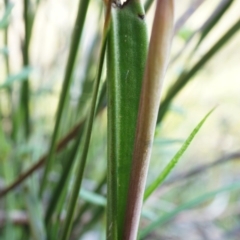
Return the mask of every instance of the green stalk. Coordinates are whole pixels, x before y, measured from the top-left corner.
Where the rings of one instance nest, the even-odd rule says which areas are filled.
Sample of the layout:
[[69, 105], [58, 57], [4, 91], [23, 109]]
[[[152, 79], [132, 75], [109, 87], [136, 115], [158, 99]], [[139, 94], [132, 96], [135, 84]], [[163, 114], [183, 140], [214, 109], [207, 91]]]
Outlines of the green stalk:
[[137, 237], [138, 227], [140, 219], [142, 203], [148, 168], [152, 147], [160, 99], [165, 72], [167, 67], [169, 54], [173, 32], [173, 10], [174, 4], [173, 0], [158, 0], [155, 14], [147, 60], [141, 94], [138, 117], [137, 120], [137, 127], [134, 145], [134, 150], [132, 160], [132, 164], [131, 177], [128, 195], [127, 210], [125, 219], [124, 234], [124, 240], [135, 240]]
[[240, 28], [240, 19], [214, 44], [214, 45], [192, 68], [188, 71], [187, 72], [183, 72], [169, 90], [166, 96], [162, 102], [161, 105], [161, 109], [159, 112], [158, 119], [158, 123], [162, 121], [169, 107], [172, 100], [182, 89], [191, 79], [216, 53], [229, 41]]
[[61, 240], [65, 240], [69, 239], [71, 229], [74, 215], [74, 212], [80, 189], [86, 162], [91, 136], [93, 121], [95, 113], [95, 109], [100, 81], [104, 59], [105, 52], [107, 40], [109, 24], [110, 22], [110, 17], [111, 3], [109, 2], [107, 10], [105, 22], [104, 27], [103, 42], [102, 40], [101, 50], [98, 68], [97, 76], [94, 84], [92, 100], [88, 117], [86, 125], [86, 131], [84, 137], [84, 143], [81, 156], [78, 162], [76, 169], [76, 177], [73, 188], [68, 210], [67, 211], [67, 215], [65, 221], [61, 238]]
[[[9, 120], [11, 123], [12, 130], [11, 131], [11, 132], [12, 137], [14, 132], [15, 126], [15, 122], [13, 114], [12, 94], [12, 89], [13, 88], [9, 87], [7, 89], [8, 98], [8, 102], [10, 111]], [[10, 74], [9, 58], [9, 54], [8, 50], [6, 54], [4, 54], [5, 65], [6, 73], [6, 79]], [[6, 28], [4, 30], [4, 46], [8, 48], [8, 31], [9, 27], [7, 25]], [[6, 10], [9, 6], [9, 0], [4, 0], [5, 8]]]
[[[6, 76], [7, 77], [9, 76], [10, 72], [9, 61], [9, 57], [8, 53], [4, 55], [5, 59]], [[5, 47], [8, 47], [8, 25], [4, 30], [4, 43]], [[9, 4], [9, 1], [8, 0], [4, 0], [5, 6], [5, 8], [6, 10]]]
[[68, 93], [71, 81], [72, 74], [77, 53], [77, 51], [81, 37], [83, 28], [88, 7], [89, 3], [89, 0], [81, 0], [79, 3], [78, 11], [73, 31], [71, 43], [70, 50], [68, 57], [63, 84], [57, 111], [56, 118], [53, 135], [51, 141], [48, 157], [46, 163], [46, 164], [43, 175], [42, 183], [40, 187], [40, 195], [42, 195], [47, 181], [47, 178], [53, 164], [53, 156], [55, 151], [57, 139], [59, 131], [60, 122], [61, 120], [65, 102], [67, 97], [67, 93]]
[[[39, 1], [35, 4], [35, 8], [33, 12], [32, 9], [32, 2], [28, 0], [23, 0], [23, 10], [24, 28], [25, 36], [24, 41], [22, 45], [22, 50], [23, 66], [25, 67], [29, 66], [29, 47], [32, 33], [32, 29], [35, 18], [36, 13], [39, 5]], [[21, 85], [20, 100], [21, 121], [23, 121], [24, 129], [24, 134], [25, 138], [28, 138], [30, 133], [30, 112], [29, 108], [30, 100], [30, 92], [29, 81], [28, 76]], [[16, 131], [19, 130], [20, 126], [17, 126], [17, 123], [13, 123], [15, 128], [13, 133], [13, 137], [16, 137]]]
[[[24, 128], [24, 132], [25, 138], [28, 138], [30, 131], [29, 111], [29, 80], [28, 78], [22, 83], [21, 87], [20, 106]], [[22, 53], [23, 57], [23, 65], [28, 67], [29, 63], [29, 50], [30, 30], [30, 26], [29, 9], [29, 5], [28, 0], [23, 0], [23, 10], [24, 26], [25, 36], [24, 40]]]
[[112, 23], [109, 37], [107, 70], [108, 88], [108, 174], [107, 180], [108, 190], [107, 221], [107, 239], [123, 239], [123, 232], [127, 198], [130, 175], [132, 157], [138, 110], [141, 88], [147, 52], [147, 31], [146, 24], [144, 20], [145, 15], [143, 7], [140, 1], [136, 0], [130, 0], [121, 6], [116, 4], [112, 9]]

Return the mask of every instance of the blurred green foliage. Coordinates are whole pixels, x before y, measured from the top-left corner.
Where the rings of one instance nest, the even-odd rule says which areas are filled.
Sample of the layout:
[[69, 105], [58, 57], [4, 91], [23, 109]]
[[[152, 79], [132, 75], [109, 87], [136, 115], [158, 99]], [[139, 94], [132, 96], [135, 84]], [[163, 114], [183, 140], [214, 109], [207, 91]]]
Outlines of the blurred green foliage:
[[[104, 3], [99, 1], [38, 1], [34, 0], [14, 1], [5, 0], [0, 6], [1, 55], [0, 102], [0, 240], [13, 239], [57, 239], [61, 235], [76, 175], [76, 171], [84, 144], [83, 137], [90, 108], [96, 72], [98, 67], [103, 36]], [[239, 99], [231, 96], [239, 96], [239, 86], [238, 82], [239, 70], [238, 63], [239, 31], [240, 27], [239, 12], [240, 6], [239, 1], [227, 0], [205, 1], [200, 5], [193, 1], [176, 1], [176, 14], [178, 20], [190, 9], [195, 9], [174, 35], [172, 55], [167, 75], [164, 96], [161, 102], [148, 180], [148, 186], [152, 184], [180, 148], [194, 127], [203, 115], [218, 104], [222, 105], [212, 115], [184, 155], [178, 167], [167, 177], [166, 182], [155, 190], [144, 204], [140, 227], [140, 238], [149, 239], [177, 239], [202, 239], [226, 239], [230, 240], [239, 239], [239, 185], [235, 183], [239, 178], [238, 163], [231, 160], [239, 160]], [[106, 67], [103, 62], [103, 72], [99, 76], [99, 92], [97, 96], [96, 114], [94, 118], [92, 135], [87, 156], [81, 191], [77, 193], [76, 207], [69, 239], [105, 239], [106, 213], [107, 132]], [[150, 30], [152, 12], [151, 1], [146, 1], [147, 10], [146, 19]], [[207, 165], [211, 160], [214, 164]], [[198, 170], [205, 166], [204, 171]], [[191, 172], [191, 177], [185, 176]], [[165, 224], [164, 228], [159, 226]]]

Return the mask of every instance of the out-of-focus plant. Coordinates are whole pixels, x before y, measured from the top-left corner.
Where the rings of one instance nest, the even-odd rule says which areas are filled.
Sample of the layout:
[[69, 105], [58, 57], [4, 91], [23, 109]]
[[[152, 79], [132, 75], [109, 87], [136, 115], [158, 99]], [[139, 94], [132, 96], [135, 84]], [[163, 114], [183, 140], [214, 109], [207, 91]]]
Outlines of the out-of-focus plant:
[[[34, 117], [34, 110], [41, 107], [41, 89], [36, 90], [31, 84], [36, 69], [32, 62], [31, 55], [34, 34], [42, 29], [37, 28], [37, 17], [47, 5], [48, 1], [32, 0], [23, 0], [21, 4], [23, 29], [23, 33], [19, 43], [22, 61], [19, 72], [12, 72], [12, 57], [10, 35], [15, 31], [10, 27], [16, 3], [5, 0], [0, 21], [0, 30], [3, 36], [1, 51], [3, 58], [1, 63], [6, 75], [1, 77], [0, 90], [0, 181], [0, 239], [84, 239], [84, 234], [92, 232], [92, 239], [142, 239], [153, 234], [155, 230], [185, 210], [199, 205], [223, 192], [228, 192], [239, 189], [239, 184], [234, 183], [215, 191], [201, 195], [194, 199], [189, 198], [169, 212], [157, 217], [152, 210], [142, 209], [145, 205], [145, 201], [161, 188], [162, 183], [174, 168], [212, 111], [205, 116], [183, 143], [175, 155], [151, 183], [146, 187], [146, 181], [152, 148], [156, 125], [159, 129], [165, 122], [165, 117], [176, 96], [194, 77], [229, 41], [238, 31], [240, 27], [239, 17], [222, 35], [216, 37], [215, 43], [201, 56], [196, 55], [198, 50], [220, 21], [234, 4], [234, 0], [222, 0], [208, 19], [202, 19], [202, 26], [187, 37], [182, 50], [170, 60], [169, 55], [172, 42], [189, 17], [195, 13], [200, 5], [204, 4], [203, 0], [193, 2], [174, 27], [174, 0], [156, 0], [154, 21], [151, 27], [145, 24], [149, 9], [153, 6], [153, 1], [128, 0], [123, 3], [117, 0], [99, 2], [79, 0], [75, 21], [71, 31], [70, 44], [66, 44], [67, 56], [61, 89], [55, 117], [48, 132], [39, 118]], [[169, 62], [177, 61], [179, 56], [184, 55], [186, 47], [193, 38], [199, 38], [188, 54], [186, 63], [180, 74], [178, 74], [162, 100], [160, 98], [166, 71]], [[96, 31], [92, 33], [88, 17], [93, 13], [100, 17], [96, 22]], [[53, 115], [51, 108], [46, 109], [44, 118], [47, 123]], [[88, 35], [92, 37], [90, 47], [85, 49], [84, 37]], [[80, 89], [77, 97], [72, 93], [77, 85]], [[151, 36], [148, 42], [147, 27], [151, 28]], [[178, 188], [172, 188], [176, 198]], [[51, 97], [55, 89], [53, 85], [50, 93]], [[234, 154], [232, 158], [237, 158], [240, 154]], [[79, 68], [83, 71], [79, 77]], [[160, 239], [160, 235], [156, 235], [155, 239]], [[159, 166], [164, 166], [160, 159]], [[197, 58], [193, 65], [191, 60]]]

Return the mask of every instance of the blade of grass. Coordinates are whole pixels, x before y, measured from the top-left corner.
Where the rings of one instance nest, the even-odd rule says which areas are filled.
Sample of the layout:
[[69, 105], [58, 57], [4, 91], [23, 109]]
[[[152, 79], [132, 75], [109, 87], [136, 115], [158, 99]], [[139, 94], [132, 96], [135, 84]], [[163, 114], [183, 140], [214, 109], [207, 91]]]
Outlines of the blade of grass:
[[222, 0], [219, 4], [215, 10], [207, 20], [201, 28], [200, 33], [201, 31], [201, 35], [199, 40], [196, 46], [195, 51], [197, 48], [208, 34], [209, 34], [212, 29], [219, 21], [226, 11], [227, 11], [234, 1], [235, 0]]
[[112, 9], [112, 22], [108, 47], [107, 77], [108, 81], [107, 85], [108, 91], [108, 171], [107, 184], [108, 192], [107, 221], [107, 239], [123, 239], [123, 232], [127, 198], [130, 175], [132, 154], [133, 150], [139, 101], [142, 81], [147, 52], [147, 32], [146, 23], [144, 20], [145, 15], [143, 7], [140, 1], [136, 0], [130, 0], [124, 4], [117, 6]]
[[196, 35], [200, 36], [200, 37], [195, 47], [188, 58], [188, 62], [190, 62], [192, 57], [197, 49], [208, 34], [215, 25], [216, 25], [227, 10], [230, 7], [234, 0], [222, 0], [222, 1], [217, 7], [211, 15], [204, 23], [199, 29], [195, 30], [192, 34], [188, 39], [183, 47], [171, 60], [171, 65], [179, 58], [188, 46], [192, 41]]
[[198, 124], [191, 133], [177, 153], [175, 155], [164, 169], [152, 184], [150, 184], [147, 188], [144, 195], [144, 201], [156, 190], [170, 173], [173, 169], [181, 157], [187, 149], [194, 138], [201, 128], [204, 123], [212, 112], [216, 109], [215, 108], [208, 112], [207, 114]]
[[[29, 90], [30, 92], [29, 85], [29, 80], [27, 76], [24, 82], [23, 80], [21, 87], [20, 100], [20, 109], [23, 123], [24, 127], [24, 135], [27, 140], [28, 136], [29, 138], [30, 130], [29, 101]], [[31, 19], [29, 8], [29, 4], [28, 0], [23, 0], [23, 12], [24, 26], [25, 36], [22, 48], [23, 65], [24, 67], [29, 65], [29, 46], [31, 31], [31, 25], [30, 23]]]
[[195, 33], [199, 33], [200, 37], [199, 37], [198, 41], [190, 54], [187, 60], [189, 62], [191, 62], [191, 60], [194, 54], [197, 50], [204, 39], [206, 38], [213, 28], [219, 21], [224, 14], [229, 8], [234, 1], [235, 0], [222, 0], [211, 15], [210, 16], [204, 23]]
[[84, 135], [84, 143], [82, 153], [77, 165], [76, 170], [76, 177], [72, 191], [72, 193], [67, 211], [67, 214], [63, 228], [63, 231], [61, 235], [61, 240], [66, 240], [69, 238], [72, 225], [74, 212], [76, 204], [78, 197], [79, 190], [81, 186], [82, 180], [88, 152], [90, 141], [93, 122], [98, 92], [101, 76], [104, 59], [107, 40], [109, 26], [110, 20], [111, 2], [109, 2], [107, 8], [106, 16], [104, 26], [103, 37], [102, 42], [99, 62], [97, 76], [94, 84], [93, 95], [90, 110], [87, 121], [86, 126], [86, 131]]
[[162, 102], [161, 103], [161, 110], [159, 111], [158, 118], [157, 122], [160, 123], [165, 115], [169, 107], [172, 100], [182, 89], [191, 79], [199, 70], [201, 70], [204, 65], [229, 41], [235, 34], [240, 28], [240, 20], [238, 20], [211, 48], [208, 52], [203, 55], [203, 56], [190, 70], [183, 72], [168, 91], [166, 96]]
[[72, 36], [71, 44], [69, 53], [63, 83], [60, 98], [58, 105], [55, 124], [53, 134], [50, 145], [48, 157], [46, 161], [46, 165], [44, 170], [43, 177], [40, 189], [40, 195], [42, 195], [47, 181], [47, 178], [53, 164], [53, 156], [55, 151], [57, 139], [58, 138], [59, 128], [66, 99], [69, 89], [71, 81], [72, 74], [79, 44], [81, 37], [83, 28], [88, 7], [89, 3], [89, 0], [80, 0], [79, 3], [78, 11], [73, 31]]
[[192, 200], [181, 205], [169, 213], [165, 214], [157, 219], [144, 229], [140, 232], [140, 239], [146, 239], [147, 235], [153, 232], [155, 229], [164, 224], [170, 220], [183, 211], [197, 206], [203, 203], [212, 198], [218, 194], [220, 194], [226, 192], [237, 190], [240, 188], [240, 184], [238, 183], [234, 183], [219, 189], [205, 194], [195, 198]]
[[[22, 124], [24, 127], [23, 132], [25, 139], [28, 139], [30, 132], [31, 127], [30, 126], [30, 111], [29, 107], [30, 101], [30, 88], [29, 79], [27, 75], [25, 81], [22, 82], [21, 86], [19, 104], [19, 109], [14, 116], [19, 115], [20, 117], [20, 122], [16, 121], [15, 125], [13, 126], [15, 127], [13, 137], [16, 138], [17, 134], [18, 131], [22, 132]], [[38, 3], [33, 6], [34, 5], [31, 1], [27, 0], [23, 0], [23, 9], [24, 31], [24, 39], [22, 43], [22, 51], [23, 67], [26, 67], [30, 65], [29, 58], [29, 48], [31, 39], [33, 23], [37, 12], [38, 7]]]
[[[74, 124], [76, 120], [85, 117], [89, 104], [91, 97], [91, 92], [93, 87], [95, 70], [97, 63], [96, 64], [97, 59], [96, 57], [100, 43], [101, 35], [98, 29], [90, 45], [87, 49], [87, 53], [83, 54], [83, 49], [80, 49], [81, 53], [80, 59], [84, 58], [84, 63], [81, 71], [81, 72], [85, 74], [81, 74], [80, 78], [73, 80], [72, 87], [77, 83], [75, 82], [81, 82], [81, 95], [79, 96], [77, 105], [73, 107], [72, 103], [71, 88], [68, 94], [63, 111], [64, 121], [62, 121], [59, 128], [61, 132], [66, 132], [68, 128]], [[98, 13], [98, 18], [100, 18], [102, 11], [102, 5]]]
[[[6, 73], [6, 77], [8, 77], [10, 73], [9, 60], [8, 41], [9, 43], [8, 38], [8, 26], [6, 26], [4, 30], [4, 44], [6, 52], [5, 50], [4, 54], [5, 62]], [[5, 8], [5, 12], [4, 16], [7, 15], [9, 16], [11, 13], [12, 7], [13, 9], [13, 4], [8, 1], [9, 0], [4, 0]], [[1, 25], [2, 19], [0, 22], [0, 27]], [[9, 13], [6, 13], [7, 12]], [[4, 17], [3, 18], [4, 20]]]
[[[9, 48], [8, 50], [9, 42], [9, 36], [8, 38], [9, 32], [9, 20], [7, 25], [4, 29], [4, 49], [5, 51], [3, 53], [4, 57], [5, 69], [7, 79], [10, 74], [10, 70], [9, 57]], [[15, 120], [13, 108], [12, 93], [12, 89], [13, 88], [9, 87], [7, 89], [8, 100], [9, 116], [9, 121], [11, 124], [11, 134], [12, 138], [14, 136], [15, 126]], [[5, 8], [5, 12], [10, 12], [7, 14], [5, 13], [4, 15], [10, 15], [12, 10], [13, 4], [8, 1], [10, 0], [4, 0]], [[1, 26], [1, 22], [0, 24]]]
[[[100, 43], [101, 37], [101, 33], [98, 31], [95, 35], [93, 40], [92, 41], [88, 51], [87, 58], [86, 62], [87, 62], [83, 71], [86, 74], [84, 74], [81, 86], [82, 86], [82, 93], [78, 100], [77, 106], [75, 111], [77, 112], [77, 116], [84, 111], [82, 110], [85, 109], [87, 104], [85, 103], [88, 102], [91, 97], [90, 91], [91, 93], [93, 86], [93, 82], [95, 70], [97, 63], [96, 63], [98, 51], [98, 48]], [[102, 9], [98, 12], [99, 19], [102, 15]]]

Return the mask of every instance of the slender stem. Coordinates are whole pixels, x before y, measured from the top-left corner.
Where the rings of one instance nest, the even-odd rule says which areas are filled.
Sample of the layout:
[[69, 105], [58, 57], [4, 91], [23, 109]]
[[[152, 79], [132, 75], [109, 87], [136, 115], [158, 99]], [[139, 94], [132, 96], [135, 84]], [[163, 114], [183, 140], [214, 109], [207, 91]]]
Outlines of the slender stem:
[[[8, 41], [9, 43], [8, 37], [8, 33], [9, 27], [7, 26], [4, 30], [4, 46], [5, 46], [7, 50], [6, 54], [4, 54], [5, 66], [6, 72], [6, 76], [7, 78], [10, 74], [9, 56]], [[15, 122], [13, 114], [14, 114], [13, 110], [12, 97], [12, 88], [10, 87], [7, 88], [8, 100], [9, 108], [10, 112], [9, 116], [9, 120], [11, 123], [11, 134], [13, 137], [14, 133], [15, 125], [14, 121]], [[9, 0], [4, 0], [5, 6], [5, 10], [9, 5]]]
[[173, 30], [173, 7], [174, 3], [173, 0], [158, 0], [155, 15], [147, 60], [141, 95], [139, 109], [136, 135], [132, 163], [131, 179], [129, 188], [127, 208], [125, 221], [124, 240], [135, 240], [137, 237], [138, 227], [140, 218], [142, 203], [151, 151], [157, 117], [163, 81], [168, 62], [168, 57], [170, 49]]
[[[21, 87], [20, 106], [24, 127], [24, 134], [25, 138], [28, 138], [30, 131], [29, 111], [29, 80], [27, 77], [26, 81], [23, 82]], [[29, 52], [30, 30], [29, 8], [29, 5], [28, 0], [23, 0], [23, 13], [24, 25], [25, 37], [22, 48], [23, 65], [28, 67], [29, 63]]]
[[46, 167], [45, 167], [41, 186], [40, 187], [40, 194], [41, 196], [43, 192], [47, 181], [47, 178], [53, 164], [53, 157], [55, 150], [59, 129], [60, 124], [64, 107], [69, 89], [71, 81], [72, 74], [76, 57], [77, 55], [77, 51], [81, 37], [83, 28], [88, 7], [89, 3], [89, 0], [81, 0], [79, 3], [78, 11], [74, 27], [71, 43], [70, 50], [67, 62], [63, 84], [57, 111], [55, 125], [50, 147], [48, 157], [46, 161]]

